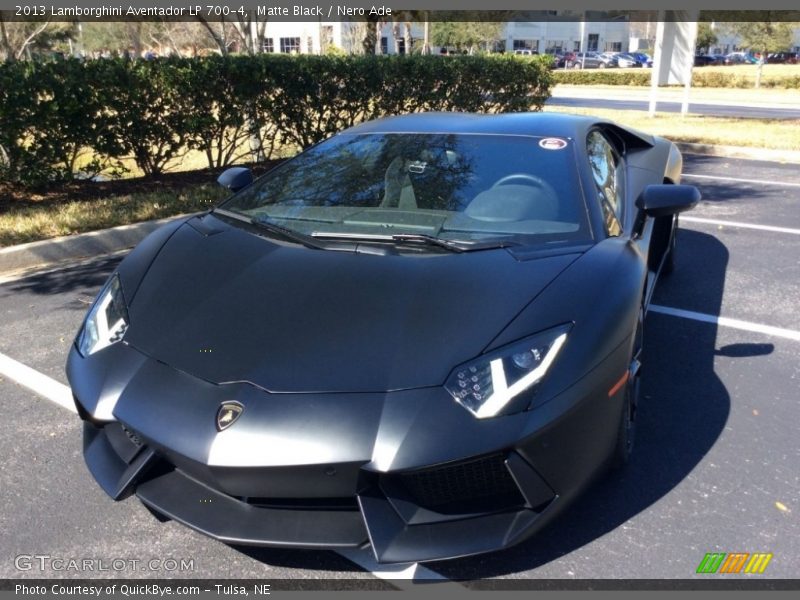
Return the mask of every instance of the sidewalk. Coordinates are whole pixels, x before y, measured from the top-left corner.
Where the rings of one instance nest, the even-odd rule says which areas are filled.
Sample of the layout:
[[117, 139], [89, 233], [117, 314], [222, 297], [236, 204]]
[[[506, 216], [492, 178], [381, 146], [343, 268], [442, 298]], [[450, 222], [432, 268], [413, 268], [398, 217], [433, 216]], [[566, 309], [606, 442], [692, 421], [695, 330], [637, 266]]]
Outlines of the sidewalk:
[[[689, 103], [759, 108], [800, 109], [800, 90], [745, 89], [709, 88], [692, 87], [690, 91]], [[557, 84], [552, 91], [553, 98], [582, 98], [649, 102], [651, 91], [650, 87], [630, 86]], [[658, 102], [682, 102], [685, 94], [683, 87], [659, 87], [657, 98]]]

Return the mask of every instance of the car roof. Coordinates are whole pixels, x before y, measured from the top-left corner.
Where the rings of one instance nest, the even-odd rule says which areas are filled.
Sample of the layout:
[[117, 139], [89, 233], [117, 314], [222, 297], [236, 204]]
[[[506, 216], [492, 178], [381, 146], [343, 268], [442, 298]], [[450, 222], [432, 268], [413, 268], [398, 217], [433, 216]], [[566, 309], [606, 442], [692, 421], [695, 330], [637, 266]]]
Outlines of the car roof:
[[612, 122], [594, 117], [559, 113], [536, 112], [491, 114], [484, 114], [449, 112], [427, 112], [388, 117], [364, 123], [345, 130], [343, 134], [389, 133], [441, 133], [519, 135], [550, 137], [560, 137], [577, 139], [584, 138], [593, 126], [602, 125], [611, 127], [635, 145], [650, 146], [655, 144], [653, 136], [620, 126]]

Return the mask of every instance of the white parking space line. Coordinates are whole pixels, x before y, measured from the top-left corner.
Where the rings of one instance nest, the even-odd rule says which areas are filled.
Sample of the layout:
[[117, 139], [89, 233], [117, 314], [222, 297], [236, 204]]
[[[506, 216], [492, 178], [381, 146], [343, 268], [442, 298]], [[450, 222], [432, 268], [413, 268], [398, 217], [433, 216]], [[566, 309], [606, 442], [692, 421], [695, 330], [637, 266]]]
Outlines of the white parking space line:
[[69, 387], [5, 355], [0, 352], [0, 374], [31, 390], [40, 396], [66, 409], [76, 413], [71, 391]]
[[764, 180], [741, 178], [721, 176], [717, 176], [697, 174], [683, 173], [681, 177], [721, 181], [729, 181], [741, 183], [747, 183], [761, 185], [767, 185], [800, 188], [800, 183], [796, 182], [784, 182], [772, 180]]
[[800, 341], [800, 331], [798, 331], [759, 324], [741, 320], [680, 309], [651, 304], [648, 309], [654, 312], [677, 317], [689, 319], [752, 332], [762, 333], [767, 335], [780, 337], [796, 341]]
[[680, 222], [689, 222], [710, 224], [731, 227], [742, 228], [781, 233], [800, 235], [800, 229], [774, 226], [762, 225], [733, 221], [711, 219], [698, 217], [686, 216], [681, 215]]

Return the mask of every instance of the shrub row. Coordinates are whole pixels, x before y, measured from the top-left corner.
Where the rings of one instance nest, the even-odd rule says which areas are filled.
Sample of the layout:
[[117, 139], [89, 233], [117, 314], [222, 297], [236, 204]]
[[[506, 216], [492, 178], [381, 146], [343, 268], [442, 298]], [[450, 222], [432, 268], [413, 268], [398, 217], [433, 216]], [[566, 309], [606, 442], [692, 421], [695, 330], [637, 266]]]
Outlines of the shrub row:
[[[755, 72], [750, 75], [746, 76], [714, 72], [694, 72], [692, 80], [694, 86], [699, 87], [736, 88], [754, 88]], [[800, 89], [800, 75], [789, 76], [762, 78], [760, 86], [766, 88]]]
[[543, 61], [517, 61], [510, 57], [465, 56], [444, 58], [435, 56], [307, 56], [263, 55], [189, 59], [65, 61], [40, 64], [22, 62], [0, 65], [0, 178], [29, 185], [73, 178], [79, 170], [85, 174], [97, 173], [130, 156], [145, 174], [158, 174], [189, 148], [204, 152], [211, 167], [223, 166], [245, 157], [264, 158], [279, 143], [305, 148], [353, 124], [381, 116], [426, 110], [483, 112], [540, 110], [549, 95], [553, 77]]
[[[558, 83], [578, 85], [608, 85], [649, 86], [651, 79], [651, 70], [635, 69], [593, 69], [570, 71], [558, 70], [553, 73], [554, 83]], [[709, 72], [694, 70], [692, 80], [693, 86], [700, 87], [731, 88], [752, 88], [754, 84], [755, 70], [751, 76], [738, 75], [733, 73]], [[771, 88], [800, 89], [800, 75], [793, 76], [763, 78], [760, 86]]]
[[554, 83], [558, 83], [580, 85], [619, 85], [642, 86], [650, 84], [650, 70], [632, 69], [599, 69], [577, 70], [559, 70], [553, 72], [554, 78]]

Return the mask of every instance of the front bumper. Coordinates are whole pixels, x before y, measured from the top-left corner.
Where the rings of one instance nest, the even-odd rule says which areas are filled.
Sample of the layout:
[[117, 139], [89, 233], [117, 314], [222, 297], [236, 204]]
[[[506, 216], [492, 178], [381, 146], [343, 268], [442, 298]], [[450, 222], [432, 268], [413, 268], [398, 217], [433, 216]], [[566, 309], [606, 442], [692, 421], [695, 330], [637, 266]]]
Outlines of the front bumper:
[[[619, 414], [619, 398], [598, 398], [597, 389], [614, 381], [615, 368], [605, 363], [560, 396], [533, 412], [481, 422], [454, 405], [445, 391], [437, 388], [377, 394], [272, 395], [246, 384], [214, 385], [175, 371], [121, 343], [85, 360], [72, 350], [67, 371], [84, 425], [84, 456], [89, 469], [102, 488], [117, 501], [134, 494], [151, 509], [225, 543], [302, 548], [345, 548], [370, 544], [379, 563], [408, 562], [459, 557], [506, 548], [532, 535], [598, 472], [612, 448]], [[221, 399], [240, 398], [247, 407], [239, 422], [223, 432], [215, 431], [214, 416]], [[113, 420], [97, 419], [97, 414], [113, 415]], [[105, 360], [115, 368], [103, 369]]]

